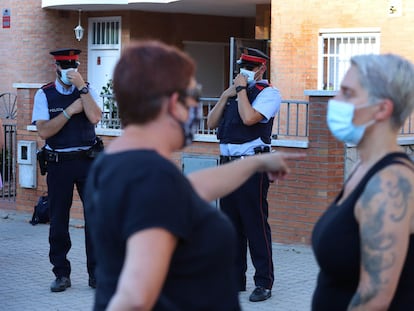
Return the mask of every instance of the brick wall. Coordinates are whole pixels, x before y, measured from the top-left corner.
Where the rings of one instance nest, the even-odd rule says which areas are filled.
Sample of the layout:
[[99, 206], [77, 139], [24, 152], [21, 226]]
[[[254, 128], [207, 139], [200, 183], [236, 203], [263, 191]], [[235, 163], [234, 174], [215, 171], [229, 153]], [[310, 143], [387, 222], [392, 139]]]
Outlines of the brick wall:
[[[31, 113], [34, 95], [37, 90], [36, 88], [23, 88], [17, 90], [17, 103], [19, 115], [17, 119], [17, 140], [39, 141], [37, 132], [31, 132], [26, 130], [27, 125], [31, 123]], [[16, 193], [17, 210], [27, 211], [29, 212], [33, 211], [33, 207], [37, 201], [38, 197], [48, 190], [38, 168], [37, 189], [27, 189], [17, 186]], [[17, 178], [19, 175], [19, 167], [17, 164]], [[42, 142], [37, 142], [37, 146], [42, 146]], [[17, 180], [17, 185], [19, 185], [19, 180]]]
[[[73, 29], [78, 24], [78, 13], [66, 11], [46, 10], [41, 9], [41, 0], [27, 0], [23, 1], [3, 0], [1, 3], [3, 8], [9, 8], [11, 11], [11, 29], [6, 29], [0, 28], [0, 35], [2, 43], [0, 46], [0, 65], [4, 74], [0, 75], [0, 92], [14, 92], [13, 83], [42, 83], [52, 81], [55, 76], [53, 69], [53, 60], [48, 54], [50, 50], [58, 48], [69, 47], [74, 47], [86, 51], [86, 40], [79, 42], [75, 39]], [[80, 58], [82, 65], [81, 72], [85, 75], [87, 69], [86, 64], [87, 54], [83, 53]]]
[[322, 1], [318, 0], [308, 1], [299, 0], [285, 1], [272, 0], [271, 14], [272, 66], [271, 76], [273, 84], [279, 87], [284, 98], [293, 99], [299, 99], [304, 98], [303, 90], [312, 90], [317, 88], [318, 52], [318, 37], [320, 28], [359, 28], [376, 27], [380, 28], [381, 35], [380, 48], [382, 53], [391, 52], [398, 53], [414, 61], [414, 48], [411, 35], [414, 31], [414, 1], [402, 1], [403, 14], [399, 17], [389, 17], [388, 12], [389, 1], [368, 0], [364, 1]]
[[272, 185], [269, 191], [270, 221], [272, 228], [273, 241], [287, 243], [309, 243], [314, 223], [340, 190], [343, 182], [344, 160], [344, 150], [343, 145], [337, 142], [330, 134], [325, 122], [326, 104], [330, 96], [310, 96], [309, 98], [309, 148], [305, 150], [297, 150], [293, 148], [278, 148], [278, 150], [306, 152], [306, 159], [291, 161], [291, 173], [285, 181], [280, 181]]

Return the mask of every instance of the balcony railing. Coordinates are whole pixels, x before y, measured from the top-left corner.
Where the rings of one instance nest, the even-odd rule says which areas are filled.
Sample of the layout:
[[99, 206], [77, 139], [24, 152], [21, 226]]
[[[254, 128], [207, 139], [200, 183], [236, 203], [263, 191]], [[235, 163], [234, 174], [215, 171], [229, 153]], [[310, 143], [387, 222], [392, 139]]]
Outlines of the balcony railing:
[[[272, 139], [284, 139], [288, 140], [307, 139], [309, 132], [309, 126], [308, 122], [309, 112], [309, 102], [298, 100], [282, 100], [280, 108], [274, 120], [272, 135]], [[200, 141], [214, 141], [216, 138], [216, 129], [212, 129], [207, 126], [207, 116], [219, 99], [215, 97], [203, 97], [200, 104], [203, 111], [198, 130], [196, 134], [196, 139]], [[113, 95], [101, 95], [103, 100], [103, 114], [101, 122], [98, 126], [102, 128], [115, 129], [120, 129], [121, 127], [117, 106]], [[413, 114], [407, 120], [400, 132], [400, 138], [414, 135], [414, 127]]]
[[414, 126], [413, 122], [414, 114], [411, 114], [409, 118], [406, 121], [404, 125], [401, 129], [400, 132], [400, 136], [404, 136], [413, 135], [414, 133]]
[[102, 118], [99, 124], [98, 125], [100, 128], [119, 129], [121, 128], [121, 124], [119, 116], [118, 109], [115, 99], [113, 95], [101, 95], [103, 101]]
[[[275, 117], [272, 134], [272, 138], [274, 139], [282, 137], [287, 138], [292, 137], [299, 138], [308, 136], [308, 108], [309, 102], [296, 100], [283, 100], [280, 107], [279, 111]], [[216, 135], [216, 129], [212, 129], [207, 126], [207, 116], [217, 102], [219, 98], [201, 98], [201, 103], [203, 111], [203, 116], [197, 134], [202, 135]]]

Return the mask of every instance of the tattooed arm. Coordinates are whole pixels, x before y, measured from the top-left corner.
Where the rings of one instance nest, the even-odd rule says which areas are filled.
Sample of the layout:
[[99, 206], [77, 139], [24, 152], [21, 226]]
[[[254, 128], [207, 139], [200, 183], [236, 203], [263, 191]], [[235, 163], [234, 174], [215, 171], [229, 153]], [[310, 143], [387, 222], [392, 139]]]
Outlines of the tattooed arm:
[[392, 165], [381, 171], [371, 178], [359, 200], [355, 208], [355, 215], [359, 224], [361, 249], [360, 278], [358, 287], [348, 307], [348, 311], [377, 310], [388, 310], [396, 290], [407, 252], [408, 245], [412, 222], [414, 206], [412, 192], [414, 185], [413, 173], [402, 165]]

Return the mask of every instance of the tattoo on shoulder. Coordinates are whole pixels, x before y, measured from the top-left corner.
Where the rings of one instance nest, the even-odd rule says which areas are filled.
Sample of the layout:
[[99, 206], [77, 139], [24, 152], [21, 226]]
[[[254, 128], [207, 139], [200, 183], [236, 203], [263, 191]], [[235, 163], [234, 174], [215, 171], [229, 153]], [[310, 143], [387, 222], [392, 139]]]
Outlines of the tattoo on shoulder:
[[397, 172], [393, 180], [387, 180], [380, 176], [374, 176], [370, 182], [369, 190], [365, 191], [361, 198], [362, 208], [365, 208], [377, 201], [383, 203], [382, 205], [388, 206], [390, 218], [392, 221], [397, 222], [401, 221], [406, 215], [408, 210], [408, 204], [410, 200], [410, 196], [412, 191], [412, 186], [410, 180], [406, 177]]
[[381, 282], [386, 282], [381, 273], [391, 267], [395, 264], [396, 254], [390, 250], [397, 244], [395, 233], [389, 231], [385, 231], [385, 222], [400, 223], [407, 214], [412, 188], [411, 182], [408, 178], [397, 172], [392, 179], [387, 179], [380, 175], [376, 175], [370, 180], [369, 185], [361, 197], [361, 207], [363, 211], [368, 216], [363, 218], [364, 223], [360, 223], [361, 246], [361, 257], [363, 267], [370, 277], [370, 286], [356, 293], [350, 303], [350, 307], [363, 305], [377, 294], [379, 290]]

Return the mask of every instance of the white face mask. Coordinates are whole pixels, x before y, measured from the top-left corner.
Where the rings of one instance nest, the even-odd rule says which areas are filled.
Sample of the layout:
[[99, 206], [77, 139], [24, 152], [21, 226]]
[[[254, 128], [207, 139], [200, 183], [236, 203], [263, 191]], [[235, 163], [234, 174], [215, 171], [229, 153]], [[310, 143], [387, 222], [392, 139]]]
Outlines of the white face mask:
[[61, 69], [60, 72], [60, 78], [63, 83], [67, 85], [72, 85], [72, 83], [68, 80], [67, 76], [67, 72], [72, 70], [77, 71], [77, 68], [71, 68], [67, 69]]
[[[353, 124], [354, 113], [356, 109], [354, 105], [350, 103], [345, 102], [332, 99], [328, 101], [327, 118], [327, 124], [332, 134], [340, 141], [351, 144], [358, 145], [362, 138], [365, 132], [366, 128], [375, 123], [374, 119], [365, 124], [357, 126]], [[367, 104], [356, 108], [359, 109], [364, 108], [371, 105]]]
[[249, 83], [255, 81], [255, 78], [256, 72], [247, 70], [248, 69], [241, 68], [239, 72], [247, 78], [247, 82]]

